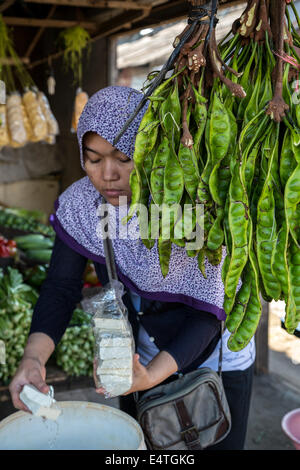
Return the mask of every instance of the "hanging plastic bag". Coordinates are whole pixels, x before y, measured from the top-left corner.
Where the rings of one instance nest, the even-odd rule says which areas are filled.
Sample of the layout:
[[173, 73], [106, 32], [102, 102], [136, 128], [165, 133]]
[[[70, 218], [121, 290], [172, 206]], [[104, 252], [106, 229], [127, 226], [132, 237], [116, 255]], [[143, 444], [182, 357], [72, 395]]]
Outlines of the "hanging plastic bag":
[[50, 107], [49, 102], [46, 96], [43, 92], [39, 91], [37, 94], [37, 98], [40, 105], [42, 111], [46, 119], [47, 124], [48, 128], [48, 136], [50, 139], [55, 136], [59, 134], [59, 128], [58, 123]]
[[131, 388], [132, 382], [133, 358], [135, 345], [131, 326], [128, 320], [128, 313], [126, 308], [122, 301], [122, 297], [124, 293], [124, 287], [122, 283], [116, 280], [112, 280], [105, 287], [101, 288], [99, 293], [81, 301], [84, 311], [92, 315], [93, 328], [95, 339], [95, 357], [97, 366], [96, 371], [96, 386], [104, 388], [106, 397], [115, 397], [121, 395], [126, 392]]
[[33, 137], [33, 133], [31, 125], [23, 103], [21, 105], [22, 110], [23, 122], [27, 137], [27, 141], [30, 142], [32, 141]]
[[0, 148], [4, 146], [10, 145], [9, 144], [9, 138], [7, 126], [6, 113], [6, 105], [4, 104], [0, 104]]
[[27, 90], [23, 95], [23, 103], [31, 125], [33, 133], [31, 141], [36, 142], [43, 140], [47, 137], [48, 133], [48, 128], [46, 119], [41, 109], [40, 105], [38, 101], [36, 92], [32, 90]]
[[83, 92], [81, 88], [77, 88], [76, 94], [72, 118], [71, 128], [71, 132], [75, 133], [77, 130], [78, 122], [81, 114], [88, 100], [88, 96], [86, 92]]
[[7, 125], [10, 137], [10, 143], [12, 147], [21, 147], [27, 143], [27, 136], [23, 120], [22, 105], [22, 101], [21, 96], [18, 92], [14, 92], [7, 97], [6, 112], [7, 121]]

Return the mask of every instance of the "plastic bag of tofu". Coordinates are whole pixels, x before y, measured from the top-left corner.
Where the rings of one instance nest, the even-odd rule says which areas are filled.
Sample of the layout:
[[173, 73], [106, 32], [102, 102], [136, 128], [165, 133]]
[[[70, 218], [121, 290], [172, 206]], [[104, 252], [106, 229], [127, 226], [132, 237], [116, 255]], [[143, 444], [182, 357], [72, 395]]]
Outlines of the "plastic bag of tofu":
[[131, 325], [128, 320], [128, 312], [122, 300], [124, 293], [124, 287], [122, 283], [116, 280], [112, 280], [95, 295], [83, 299], [81, 303], [84, 310], [88, 313], [92, 315], [92, 321], [95, 340], [95, 357], [97, 365], [96, 374], [96, 384], [97, 388], [103, 387], [107, 398], [119, 396], [126, 392], [131, 388], [132, 382], [132, 371], [134, 350], [135, 348]]

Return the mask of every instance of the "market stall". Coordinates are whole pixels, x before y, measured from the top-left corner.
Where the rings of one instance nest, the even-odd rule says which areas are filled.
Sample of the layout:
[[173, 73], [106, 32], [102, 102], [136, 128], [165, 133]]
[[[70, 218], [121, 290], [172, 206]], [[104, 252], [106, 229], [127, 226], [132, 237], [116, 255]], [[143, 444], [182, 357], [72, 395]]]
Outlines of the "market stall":
[[[160, 70], [149, 75], [143, 90], [150, 105], [143, 119], [136, 143], [133, 171], [130, 178], [132, 198], [126, 223], [130, 221], [138, 204], [146, 205], [151, 195], [149, 214], [162, 204], [168, 209], [190, 205], [189, 216], [180, 218], [172, 213], [170, 237], [165, 238], [163, 214], [155, 227], [151, 218], [145, 226], [139, 213], [143, 244], [150, 250], [157, 241], [161, 272], [164, 278], [168, 277], [172, 244], [185, 249], [188, 257], [197, 258], [200, 271], [205, 278], [204, 260], [215, 266], [220, 265], [224, 246], [227, 251], [222, 270], [222, 280], [225, 290], [224, 309], [227, 315], [226, 326], [231, 334], [227, 347], [232, 351], [241, 351], [255, 335], [257, 342], [257, 373], [268, 372], [268, 302], [280, 300], [285, 302], [285, 314], [282, 324], [288, 334], [297, 335], [300, 322], [298, 275], [299, 267], [299, 105], [297, 99], [300, 56], [299, 17], [294, 2], [276, 0], [276, 15], [267, 0], [249, 0], [238, 17], [234, 18], [229, 33], [217, 41], [216, 30], [218, 9], [244, 2], [211, 2], [208, 8], [204, 1], [109, 2], [78, 0], [72, 2], [55, 0], [25, 0], [23, 7], [8, 0], [1, 5], [0, 38], [0, 79], [5, 83], [6, 95], [0, 110], [0, 162], [6, 165], [13, 148], [17, 151], [30, 145], [40, 145], [50, 153], [54, 147], [62, 166], [49, 166], [41, 176], [52, 176], [58, 183], [53, 202], [63, 189], [82, 176], [76, 144], [76, 131], [79, 117], [90, 94], [110, 82], [115, 64], [108, 39], [111, 35], [188, 17], [189, 21], [174, 39], [171, 55]], [[49, 213], [39, 206], [12, 205], [0, 198], [0, 391], [7, 395], [7, 386], [22, 356], [33, 310], [49, 265], [55, 232], [49, 224]], [[50, 361], [50, 381], [67, 383], [72, 376], [92, 380], [94, 341], [90, 316], [78, 304], [68, 329]], [[85, 289], [101, 286], [96, 277], [93, 264], [89, 262], [83, 280]], [[201, 220], [205, 245], [198, 246], [194, 230]], [[6, 28], [14, 25], [14, 44]], [[197, 205], [204, 205], [204, 212], [197, 213]], [[17, 183], [12, 176], [5, 184]], [[27, 40], [20, 41], [21, 30]]]

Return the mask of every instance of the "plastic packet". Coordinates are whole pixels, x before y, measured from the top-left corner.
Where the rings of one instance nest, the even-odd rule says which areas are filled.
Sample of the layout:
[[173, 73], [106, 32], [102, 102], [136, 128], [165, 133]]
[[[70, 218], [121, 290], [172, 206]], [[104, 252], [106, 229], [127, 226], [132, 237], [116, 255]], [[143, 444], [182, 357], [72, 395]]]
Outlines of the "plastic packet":
[[22, 110], [23, 122], [27, 137], [28, 142], [32, 141], [33, 135], [33, 133], [31, 125], [23, 103], [22, 104], [21, 106]]
[[78, 122], [81, 114], [88, 100], [88, 95], [85, 91], [84, 93], [81, 88], [76, 89], [76, 93], [73, 112], [71, 126], [71, 132], [75, 133], [77, 130]]
[[7, 97], [6, 109], [7, 125], [10, 137], [10, 144], [14, 147], [19, 147], [25, 145], [27, 142], [27, 135], [24, 124], [23, 120], [22, 105], [22, 101], [21, 96], [18, 92], [14, 92]]
[[84, 311], [92, 315], [93, 330], [95, 338], [95, 357], [97, 365], [95, 377], [97, 388], [104, 388], [106, 397], [116, 397], [126, 392], [131, 388], [132, 382], [132, 370], [134, 350], [134, 340], [131, 326], [128, 320], [128, 312], [122, 301], [122, 297], [124, 293], [124, 287], [122, 283], [116, 280], [112, 280], [96, 294], [86, 298], [81, 302]]
[[59, 134], [59, 128], [58, 123], [51, 110], [49, 102], [46, 96], [43, 92], [39, 91], [37, 94], [37, 98], [40, 105], [42, 111], [46, 119], [48, 128], [48, 137], [51, 136], [55, 136]]
[[9, 138], [7, 126], [6, 113], [6, 105], [4, 104], [0, 104], [0, 148], [4, 146], [10, 145], [9, 144]]
[[37, 98], [37, 93], [32, 90], [27, 90], [23, 95], [22, 99], [26, 112], [27, 113], [32, 130], [32, 134], [31, 142], [38, 142], [45, 139], [48, 134], [48, 129], [47, 122]]

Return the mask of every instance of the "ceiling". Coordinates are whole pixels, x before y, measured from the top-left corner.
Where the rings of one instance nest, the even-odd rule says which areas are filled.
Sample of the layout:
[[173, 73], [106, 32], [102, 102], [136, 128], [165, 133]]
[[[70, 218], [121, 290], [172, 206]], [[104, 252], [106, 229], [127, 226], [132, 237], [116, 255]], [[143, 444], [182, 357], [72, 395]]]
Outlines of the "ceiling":
[[[41, 52], [38, 45], [45, 33], [52, 29], [52, 34], [58, 34], [60, 30], [79, 24], [87, 30], [93, 40], [118, 34], [123, 34], [186, 17], [189, 4], [189, 0], [141, 0], [135, 1], [125, 0], [22, 0], [0, 0], [0, 11], [6, 24], [12, 28], [16, 50], [25, 63], [31, 63], [38, 60], [45, 60], [40, 56]], [[219, 0], [220, 6], [240, 4], [242, 0]], [[205, 4], [208, 0], [200, 0], [201, 4]]]

